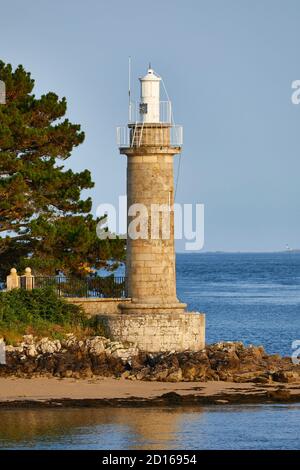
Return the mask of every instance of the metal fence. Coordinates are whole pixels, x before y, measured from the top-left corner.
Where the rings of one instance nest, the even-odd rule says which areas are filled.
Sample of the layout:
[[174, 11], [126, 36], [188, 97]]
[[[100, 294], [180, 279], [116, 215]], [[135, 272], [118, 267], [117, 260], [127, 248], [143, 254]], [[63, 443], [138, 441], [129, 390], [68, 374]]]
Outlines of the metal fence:
[[81, 297], [104, 298], [126, 298], [125, 281], [125, 277], [121, 276], [117, 277], [112, 276], [104, 277], [93, 277], [81, 279], [61, 276], [33, 276], [29, 279], [25, 279], [25, 277], [20, 277], [20, 287], [26, 289], [41, 288], [49, 286], [53, 287], [59, 296], [64, 297]]
[[[138, 130], [139, 137], [137, 140], [135, 137], [136, 132], [131, 132], [131, 129], [126, 126], [121, 126], [117, 127], [116, 131], [117, 145], [121, 148], [138, 147], [142, 145], [160, 145], [158, 146], [167, 145], [173, 146], [175, 147], [183, 145], [183, 127], [180, 125], [171, 125], [169, 128], [169, 141], [166, 145], [165, 134], [163, 133], [157, 133], [158, 140], [153, 141], [151, 133], [152, 129], [159, 130], [159, 124], [155, 124], [152, 126], [148, 124], [147, 127], [142, 127], [139, 125], [135, 125]], [[147, 133], [150, 133], [150, 139], [147, 139]], [[162, 125], [161, 129], [163, 129], [163, 123]]]
[[[172, 105], [171, 101], [160, 101], [158, 111], [159, 109], [159, 122], [162, 123], [167, 123], [171, 124], [172, 122]], [[136, 101], [131, 101], [129, 105], [129, 123], [142, 123], [143, 121], [143, 116], [141, 112], [141, 103]]]

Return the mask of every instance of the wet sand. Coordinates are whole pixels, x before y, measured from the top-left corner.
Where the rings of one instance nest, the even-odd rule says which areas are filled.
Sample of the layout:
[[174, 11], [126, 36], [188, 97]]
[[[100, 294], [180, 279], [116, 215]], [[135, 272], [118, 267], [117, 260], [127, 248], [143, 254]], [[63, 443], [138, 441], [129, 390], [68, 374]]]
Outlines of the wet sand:
[[236, 383], [219, 381], [209, 382], [180, 382], [174, 383], [160, 382], [132, 381], [124, 379], [102, 378], [97, 378], [76, 380], [72, 379], [38, 378], [25, 379], [17, 378], [0, 378], [0, 407], [17, 407], [40, 406], [45, 407], [72, 406], [156, 406], [169, 404], [176, 405], [190, 405], [244, 403], [295, 402], [300, 402], [300, 384], [273, 384]]

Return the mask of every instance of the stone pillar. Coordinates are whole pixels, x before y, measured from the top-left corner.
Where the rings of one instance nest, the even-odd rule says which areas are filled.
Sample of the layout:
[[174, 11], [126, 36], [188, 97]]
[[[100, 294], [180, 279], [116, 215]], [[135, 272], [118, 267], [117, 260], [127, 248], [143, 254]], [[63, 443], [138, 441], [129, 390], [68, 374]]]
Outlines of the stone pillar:
[[19, 288], [20, 286], [20, 276], [18, 276], [17, 271], [14, 267], [10, 270], [10, 274], [7, 276], [6, 281], [6, 286], [8, 291], [13, 290], [11, 289]]
[[[128, 233], [126, 261], [127, 292], [132, 301], [121, 306], [122, 311], [129, 313], [168, 313], [183, 312], [186, 306], [178, 301], [176, 294], [175, 252], [174, 245], [174, 192], [173, 157], [181, 151], [180, 147], [170, 147], [170, 125], [160, 124], [154, 125], [141, 124], [131, 129], [133, 146], [129, 148], [121, 148], [120, 152], [127, 155], [127, 195], [128, 209], [135, 204], [142, 204], [146, 211], [143, 238], [133, 239]], [[128, 232], [136, 215], [142, 216], [138, 213], [128, 217]], [[160, 141], [160, 145], [155, 144]]]
[[26, 267], [28, 268], [25, 268], [25, 274], [21, 276], [21, 285], [27, 290], [32, 290], [34, 287], [34, 277], [32, 274], [31, 268], [30, 267]]

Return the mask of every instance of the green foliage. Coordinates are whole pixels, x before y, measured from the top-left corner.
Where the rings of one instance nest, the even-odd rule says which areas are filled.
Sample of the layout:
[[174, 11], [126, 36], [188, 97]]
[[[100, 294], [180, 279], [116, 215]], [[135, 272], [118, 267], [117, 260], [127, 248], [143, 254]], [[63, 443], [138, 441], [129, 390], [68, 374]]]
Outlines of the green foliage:
[[114, 259], [118, 261], [124, 260], [125, 252], [125, 247], [124, 240], [119, 239], [111, 240], [100, 240], [97, 236], [96, 231], [97, 219], [93, 219], [92, 215], [90, 213], [84, 217], [75, 215], [62, 216], [53, 221], [40, 218], [32, 221], [31, 228], [31, 233], [34, 238], [32, 241], [33, 250], [33, 254], [30, 258], [24, 257], [20, 260], [18, 267], [22, 270], [29, 265], [36, 274], [42, 273], [43, 274], [51, 275], [57, 270], [78, 277], [84, 277], [91, 273], [91, 268], [98, 269], [107, 265], [107, 260]]
[[14, 71], [11, 65], [0, 61], [0, 79], [6, 83], [6, 104], [0, 105], [0, 253], [1, 257], [0, 276], [3, 278], [13, 266], [21, 270], [26, 264], [34, 268], [37, 274], [53, 274], [55, 269], [63, 270], [67, 274], [86, 275], [91, 267], [101, 268], [108, 259], [124, 260], [124, 240], [99, 240], [96, 236], [96, 221], [89, 213], [91, 209], [91, 198], [81, 199], [81, 191], [94, 186], [88, 169], [75, 174], [71, 169], [66, 170], [61, 163], [70, 157], [72, 150], [83, 142], [84, 134], [78, 124], [73, 124], [64, 117], [67, 110], [66, 98], [59, 99], [55, 93], [50, 92], [37, 99], [33, 93], [34, 82], [30, 74], [20, 65]]
[[67, 333], [72, 333], [78, 338], [83, 338], [95, 335], [106, 336], [106, 331], [104, 325], [95, 317], [87, 318], [81, 307], [70, 303], [59, 297], [53, 287], [48, 287], [35, 289], [31, 290], [17, 289], [5, 292], [0, 292], [0, 337], [4, 337], [6, 344], [18, 344], [22, 339], [22, 335], [27, 334], [31, 334], [37, 337], [50, 337], [54, 339], [62, 340]]
[[88, 321], [88, 325], [91, 330], [92, 330], [94, 335], [98, 336], [109, 337], [109, 333], [107, 330], [107, 328], [103, 322], [104, 321], [97, 316], [92, 316]]
[[24, 324], [34, 326], [46, 322], [61, 325], [84, 325], [86, 320], [83, 312], [80, 307], [69, 303], [57, 296], [54, 290], [50, 287], [38, 289], [34, 289], [31, 291], [23, 289], [16, 289], [6, 292], [0, 292], [0, 326], [11, 326], [19, 324]]

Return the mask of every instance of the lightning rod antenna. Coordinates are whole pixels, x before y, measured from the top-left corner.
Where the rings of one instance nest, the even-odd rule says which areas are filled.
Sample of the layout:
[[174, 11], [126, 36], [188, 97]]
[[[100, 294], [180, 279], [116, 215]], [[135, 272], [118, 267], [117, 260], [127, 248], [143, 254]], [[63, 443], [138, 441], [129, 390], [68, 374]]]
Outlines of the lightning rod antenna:
[[129, 56], [128, 61], [128, 90], [129, 108], [129, 123], [131, 120], [131, 56]]

